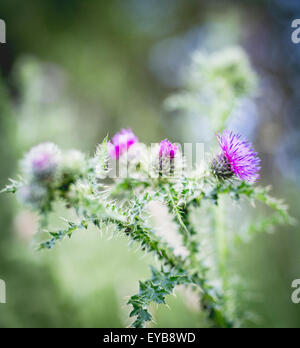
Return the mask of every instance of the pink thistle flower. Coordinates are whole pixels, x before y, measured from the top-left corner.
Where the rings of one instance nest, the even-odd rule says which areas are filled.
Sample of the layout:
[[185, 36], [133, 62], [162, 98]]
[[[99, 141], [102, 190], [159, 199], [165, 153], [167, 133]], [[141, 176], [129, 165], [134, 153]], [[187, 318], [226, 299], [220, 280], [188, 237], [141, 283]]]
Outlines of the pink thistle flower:
[[133, 145], [139, 141], [137, 137], [132, 131], [131, 129], [123, 129], [118, 133], [116, 133], [112, 139], [112, 142], [108, 142], [108, 147], [110, 156], [113, 158], [118, 158], [125, 152]]
[[160, 158], [171, 158], [171, 159], [175, 158], [176, 154], [178, 150], [178, 146], [174, 143], [169, 142], [167, 139], [163, 139], [160, 144], [159, 155]]
[[159, 151], [159, 174], [160, 176], [165, 175], [171, 175], [174, 173], [175, 167], [175, 162], [174, 164], [176, 153], [177, 155], [178, 147], [176, 144], [170, 142], [166, 139], [165, 139], [161, 141]]
[[51, 181], [54, 177], [57, 171], [60, 161], [61, 153], [57, 146], [53, 143], [47, 142], [38, 145], [32, 148], [25, 156], [22, 162], [23, 171], [33, 178], [38, 181]]
[[224, 179], [232, 177], [234, 175], [241, 180], [250, 183], [256, 182], [259, 178], [260, 160], [251, 143], [250, 143], [245, 139], [243, 139], [241, 135], [226, 130], [221, 134], [217, 134], [218, 141], [221, 148], [221, 154], [217, 155], [211, 164], [211, 168], [214, 174], [218, 177]]

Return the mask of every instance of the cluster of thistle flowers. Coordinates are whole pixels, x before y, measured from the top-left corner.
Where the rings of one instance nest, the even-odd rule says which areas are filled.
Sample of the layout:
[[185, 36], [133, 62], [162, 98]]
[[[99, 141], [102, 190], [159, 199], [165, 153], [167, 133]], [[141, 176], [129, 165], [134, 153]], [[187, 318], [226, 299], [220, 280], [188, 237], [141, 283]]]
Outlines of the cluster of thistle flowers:
[[61, 195], [68, 190], [68, 187], [79, 178], [83, 176], [86, 166], [85, 156], [80, 151], [74, 150], [63, 152], [58, 148], [58, 146], [50, 142], [46, 142], [33, 147], [25, 156], [21, 163], [21, 167], [24, 183], [18, 191], [18, 197], [21, 202], [36, 209], [43, 208], [53, 199], [56, 192], [60, 191]]
[[[150, 150], [143, 144], [139, 143], [138, 139], [130, 129], [124, 129], [119, 133], [117, 133], [109, 144], [109, 153], [112, 159], [118, 159], [120, 163], [132, 165], [132, 168], [137, 168], [139, 172], [144, 170], [147, 175], [158, 177], [176, 177], [177, 172], [181, 174], [184, 167], [182, 154], [180, 150], [180, 146], [165, 139], [160, 142], [160, 144], [155, 144]], [[251, 143], [238, 134], [226, 130], [222, 133], [217, 135], [220, 148], [220, 152], [210, 161], [209, 166], [211, 173], [217, 178], [221, 180], [236, 178], [249, 183], [255, 183], [259, 178], [260, 160]], [[134, 170], [129, 171], [126, 165], [126, 173], [130, 172], [134, 176]]]
[[[84, 177], [86, 170], [89, 166], [84, 156], [81, 152], [74, 150], [63, 153], [54, 143], [43, 143], [31, 149], [25, 156], [21, 163], [22, 170], [26, 183], [18, 192], [20, 201], [35, 208], [41, 207], [53, 198], [54, 193], [58, 191], [61, 195], [69, 189], [70, 185], [80, 178]], [[124, 129], [116, 134], [108, 144], [107, 150], [113, 167], [113, 163], [117, 163], [121, 169], [125, 167], [125, 172], [115, 177], [122, 177], [127, 176], [141, 178], [140, 176], [168, 178], [176, 177], [177, 171], [182, 173], [183, 159], [179, 146], [165, 139], [148, 149], [146, 145], [139, 143], [138, 137], [129, 129]], [[217, 135], [221, 151], [211, 161], [209, 167], [212, 174], [220, 180], [235, 178], [251, 183], [255, 182], [259, 179], [260, 160], [250, 143], [239, 135], [225, 130], [222, 134]], [[115, 171], [110, 170], [110, 175]]]

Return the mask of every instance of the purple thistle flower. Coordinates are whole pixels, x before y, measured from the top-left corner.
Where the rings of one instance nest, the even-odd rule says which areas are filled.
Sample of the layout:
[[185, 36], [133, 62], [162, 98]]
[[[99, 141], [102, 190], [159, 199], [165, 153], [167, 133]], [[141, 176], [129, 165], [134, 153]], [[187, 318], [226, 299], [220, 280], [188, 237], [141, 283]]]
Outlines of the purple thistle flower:
[[219, 144], [221, 148], [221, 154], [217, 155], [211, 164], [211, 168], [216, 176], [224, 179], [232, 177], [234, 175], [240, 179], [249, 183], [256, 182], [259, 178], [260, 160], [251, 143], [250, 143], [245, 139], [243, 139], [241, 135], [226, 130], [221, 134], [217, 135]]
[[169, 142], [167, 139], [165, 139], [161, 141], [159, 151], [159, 175], [162, 176], [163, 174], [167, 175], [171, 175], [174, 173], [175, 165], [174, 161], [178, 150], [178, 146], [174, 143]]
[[55, 175], [60, 162], [60, 151], [56, 145], [49, 142], [40, 144], [32, 148], [26, 155], [22, 163], [23, 168], [24, 172], [38, 181], [48, 181], [53, 179]]
[[138, 139], [132, 131], [131, 129], [123, 129], [118, 133], [116, 133], [112, 139], [112, 142], [108, 142], [109, 152], [110, 156], [113, 158], [118, 158], [125, 152], [133, 145], [139, 141]]
[[160, 158], [167, 158], [174, 159], [178, 150], [178, 146], [174, 143], [169, 142], [167, 139], [163, 139], [160, 144], [159, 155]]

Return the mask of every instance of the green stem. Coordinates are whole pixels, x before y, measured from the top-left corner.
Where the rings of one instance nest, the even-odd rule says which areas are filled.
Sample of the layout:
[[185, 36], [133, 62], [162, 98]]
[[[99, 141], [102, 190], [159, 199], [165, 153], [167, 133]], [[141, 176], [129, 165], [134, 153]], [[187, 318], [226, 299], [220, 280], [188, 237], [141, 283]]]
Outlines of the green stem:
[[[198, 269], [198, 263], [197, 258], [195, 254], [195, 249], [192, 242], [191, 236], [191, 232], [188, 228], [186, 224], [184, 222], [182, 217], [182, 213], [179, 209], [175, 202], [171, 191], [170, 190], [169, 186], [167, 186], [166, 189], [171, 202], [171, 207], [174, 212], [176, 217], [175, 221], [179, 224], [179, 229], [183, 237], [183, 242], [184, 246], [188, 249], [190, 262], [192, 268]], [[188, 221], [188, 216], [185, 216], [189, 213], [187, 211], [185, 215], [184, 214], [185, 221]]]
[[226, 233], [225, 218], [225, 207], [222, 199], [219, 199], [218, 206], [214, 207], [215, 226], [216, 232], [217, 250], [219, 267], [219, 271], [222, 278], [224, 294], [226, 294], [226, 290], [228, 289], [228, 277], [227, 266], [228, 257], [229, 253], [228, 244]]

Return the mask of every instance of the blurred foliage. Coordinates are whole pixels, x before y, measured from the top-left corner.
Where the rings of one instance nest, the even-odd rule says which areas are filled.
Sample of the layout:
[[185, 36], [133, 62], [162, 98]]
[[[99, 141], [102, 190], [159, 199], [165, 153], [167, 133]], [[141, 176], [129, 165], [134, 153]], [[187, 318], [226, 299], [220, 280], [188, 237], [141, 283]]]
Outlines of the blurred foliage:
[[201, 51], [196, 51], [191, 60], [191, 65], [185, 73], [184, 84], [184, 90], [177, 94], [168, 97], [165, 102], [165, 106], [168, 111], [178, 111], [181, 118], [188, 115], [199, 115], [199, 118], [204, 116], [206, 119], [206, 133], [222, 131], [228, 124], [228, 120], [234, 110], [244, 97], [248, 97], [252, 95], [257, 83], [257, 78], [251, 68], [248, 58], [243, 50], [239, 47], [230, 47], [214, 53], [206, 54]]

